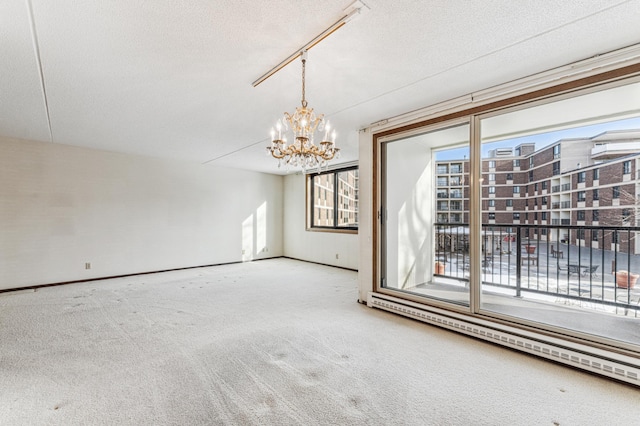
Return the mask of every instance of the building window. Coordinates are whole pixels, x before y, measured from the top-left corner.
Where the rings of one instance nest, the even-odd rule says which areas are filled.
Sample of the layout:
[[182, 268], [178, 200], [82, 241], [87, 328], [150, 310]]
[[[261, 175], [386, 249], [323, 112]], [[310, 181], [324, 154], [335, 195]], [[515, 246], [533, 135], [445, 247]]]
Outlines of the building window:
[[586, 192], [584, 191], [578, 191], [577, 196], [577, 201], [580, 202], [584, 202], [586, 199]]
[[448, 174], [448, 165], [446, 164], [439, 164], [437, 167], [437, 174]]
[[307, 175], [310, 182], [310, 197], [307, 205], [312, 213], [310, 217], [310, 227], [321, 229], [339, 229], [358, 230], [358, 191], [359, 185], [358, 168], [353, 167], [332, 171]]
[[554, 162], [552, 168], [553, 166], [552, 172], [553, 176], [561, 174], [560, 173], [560, 162], [558, 161], [556, 162]]
[[594, 201], [599, 200], [599, 189], [593, 189], [593, 199]]
[[518, 212], [514, 213], [513, 214], [513, 220], [520, 220], [520, 213]]
[[437, 179], [437, 186], [448, 186], [448, 178], [446, 177], [439, 176]]
[[541, 220], [547, 220], [547, 212], [541, 212]]
[[598, 235], [598, 230], [591, 230], [591, 240], [595, 242], [597, 242], [599, 240]]
[[592, 221], [594, 222], [598, 222], [599, 220], [599, 210], [593, 210], [592, 213]]
[[585, 238], [585, 230], [583, 229], [578, 229], [577, 232], [577, 239], [582, 240], [586, 239]]
[[578, 210], [577, 213], [577, 220], [580, 221], [584, 221], [585, 219], [585, 211], [583, 210]]
[[534, 165], [534, 158], [533, 156], [529, 158], [529, 167], [533, 167]]
[[490, 161], [489, 162], [489, 168], [491, 169], [495, 169], [496, 165], [496, 161], [492, 160]]
[[488, 176], [489, 181], [495, 181], [495, 179], [496, 175], [494, 173], [490, 173]]
[[626, 208], [622, 210], [622, 221], [626, 223], [627, 222], [631, 219], [631, 209]]
[[514, 194], [519, 193], [520, 193], [520, 187], [518, 186], [514, 186], [513, 188], [513, 192]]
[[619, 241], [619, 237], [618, 239], [619, 232], [617, 231], [613, 231], [611, 235], [613, 244], [617, 244]]
[[495, 213], [491, 212], [489, 213], [488, 214], [488, 219], [491, 220], [495, 220]]
[[538, 213], [536, 212], [534, 212], [533, 217], [536, 222], [538, 219]]
[[560, 158], [561, 146], [558, 144], [553, 147], [553, 157], [554, 159], [558, 159]]
[[516, 159], [514, 160], [513, 161], [513, 167], [520, 167], [520, 159]]
[[489, 194], [495, 194], [496, 189], [495, 186], [490, 186], [488, 189]]
[[623, 174], [630, 174], [631, 172], [631, 161], [629, 160], [623, 162]]
[[612, 198], [617, 199], [615, 198], [620, 198], [620, 188], [619, 186], [616, 186], [612, 187]]
[[546, 190], [547, 189], [547, 185], [548, 185], [547, 181], [543, 181], [541, 187], [542, 190]]
[[489, 199], [488, 202], [488, 206], [491, 207], [495, 207], [495, 199]]
[[448, 190], [446, 189], [437, 189], [437, 198], [447, 198], [449, 197]]
[[513, 207], [513, 200], [511, 199], [507, 199], [506, 202], [506, 207]]
[[529, 182], [533, 181], [534, 179], [534, 174], [533, 170], [530, 170], [529, 173]]
[[599, 169], [593, 169], [593, 180], [599, 180]]
[[506, 178], [507, 181], [509, 181], [513, 180], [513, 174], [511, 173], [507, 173]]
[[463, 168], [461, 163], [453, 163], [455, 164], [451, 164], [450, 173], [453, 174], [459, 173], [459, 174], [463, 173]]
[[547, 197], [542, 197], [542, 205], [546, 205], [547, 203]]
[[583, 171], [578, 173], [577, 178], [578, 183], [582, 183], [586, 182], [586, 172]]

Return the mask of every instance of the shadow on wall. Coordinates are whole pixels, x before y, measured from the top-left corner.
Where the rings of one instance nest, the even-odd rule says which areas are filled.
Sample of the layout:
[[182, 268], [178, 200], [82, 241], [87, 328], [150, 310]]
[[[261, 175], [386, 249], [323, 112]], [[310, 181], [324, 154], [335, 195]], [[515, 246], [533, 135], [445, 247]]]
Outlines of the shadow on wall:
[[267, 244], [267, 203], [265, 200], [259, 207], [242, 222], [242, 262], [250, 261], [269, 251]]

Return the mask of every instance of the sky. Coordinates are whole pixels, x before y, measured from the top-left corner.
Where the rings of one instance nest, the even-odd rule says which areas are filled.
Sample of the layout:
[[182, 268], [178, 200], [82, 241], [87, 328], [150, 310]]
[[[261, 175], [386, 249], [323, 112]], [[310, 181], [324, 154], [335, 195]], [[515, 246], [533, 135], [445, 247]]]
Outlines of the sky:
[[[628, 119], [562, 130], [511, 139], [502, 141], [483, 144], [482, 151], [482, 157], [488, 157], [489, 150], [507, 147], [514, 147], [523, 143], [536, 143], [536, 151], [541, 149], [562, 139], [575, 138], [590, 138], [606, 131], [615, 130], [636, 129], [640, 129], [640, 117]], [[469, 147], [439, 151], [436, 154], [436, 161], [464, 159], [469, 157]]]

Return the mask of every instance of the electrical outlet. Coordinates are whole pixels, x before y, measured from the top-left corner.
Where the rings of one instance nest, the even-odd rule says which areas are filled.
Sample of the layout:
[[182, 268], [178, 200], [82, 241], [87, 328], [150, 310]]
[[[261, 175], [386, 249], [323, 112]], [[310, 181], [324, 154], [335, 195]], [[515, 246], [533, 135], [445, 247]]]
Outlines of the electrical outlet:
[[91, 269], [91, 264], [90, 262], [86, 262], [85, 265], [85, 269], [87, 270]]

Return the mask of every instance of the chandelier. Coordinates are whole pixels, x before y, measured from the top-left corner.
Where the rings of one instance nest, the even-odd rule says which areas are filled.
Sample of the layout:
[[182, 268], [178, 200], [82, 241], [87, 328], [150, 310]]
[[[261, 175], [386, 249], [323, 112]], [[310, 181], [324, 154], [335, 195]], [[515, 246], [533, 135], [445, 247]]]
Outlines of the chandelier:
[[[307, 51], [303, 50], [300, 55], [302, 63], [302, 96], [301, 107], [297, 107], [292, 115], [285, 111], [283, 119], [277, 121], [276, 128], [271, 130], [271, 144], [267, 148], [267, 152], [278, 160], [278, 168], [284, 163], [288, 171], [289, 166], [301, 167], [304, 172], [308, 169], [317, 168], [319, 172], [322, 167], [327, 167], [330, 160], [339, 158], [339, 148], [335, 148], [335, 131], [331, 132], [330, 122], [324, 120], [324, 114], [315, 115], [313, 108], [309, 108], [305, 96], [305, 70]], [[292, 144], [287, 144], [286, 133], [288, 129], [292, 131], [294, 138]], [[316, 131], [320, 136], [321, 140], [316, 146], [315, 141]]]

